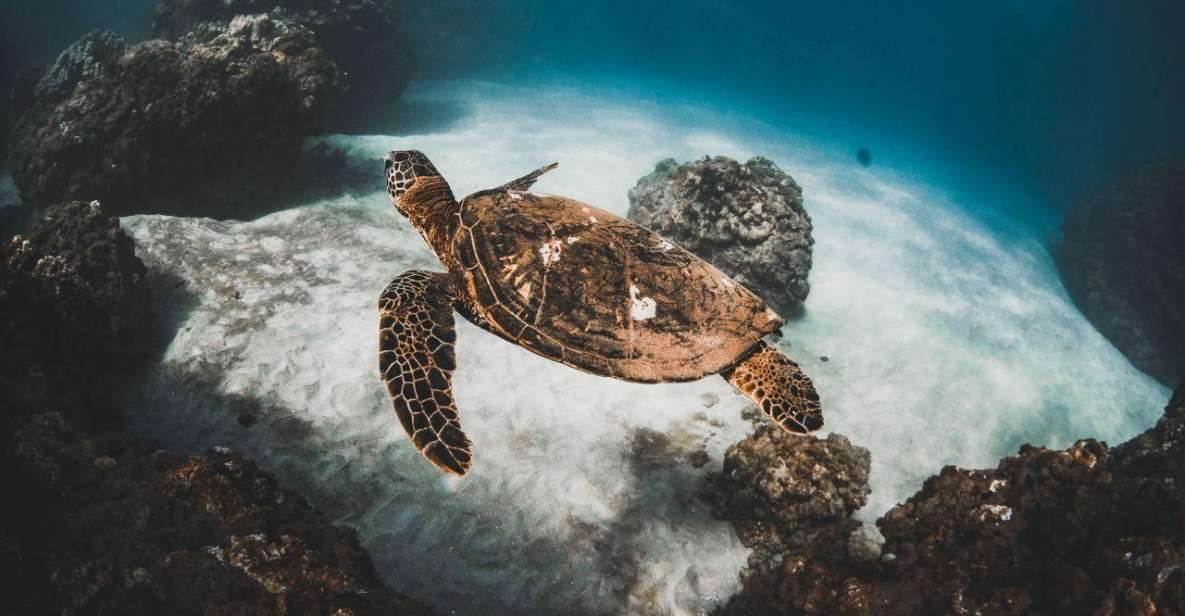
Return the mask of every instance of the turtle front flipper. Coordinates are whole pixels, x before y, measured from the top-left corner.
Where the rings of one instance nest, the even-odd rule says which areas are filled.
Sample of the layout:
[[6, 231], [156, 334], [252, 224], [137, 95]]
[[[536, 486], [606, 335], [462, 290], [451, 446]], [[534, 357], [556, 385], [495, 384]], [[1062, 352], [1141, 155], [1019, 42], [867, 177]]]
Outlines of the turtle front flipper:
[[455, 332], [452, 302], [453, 295], [447, 274], [413, 270], [396, 276], [385, 289], [379, 301], [380, 319], [380, 335], [379, 368], [400, 422], [419, 451], [441, 470], [463, 476], [471, 465], [470, 442], [460, 427], [451, 385], [451, 376], [455, 366]]
[[763, 342], [758, 342], [753, 351], [747, 357], [721, 373], [728, 382], [755, 402], [767, 416], [785, 430], [797, 433], [809, 433], [823, 426], [823, 417], [819, 397], [812, 382], [801, 370], [798, 365], [782, 353]]

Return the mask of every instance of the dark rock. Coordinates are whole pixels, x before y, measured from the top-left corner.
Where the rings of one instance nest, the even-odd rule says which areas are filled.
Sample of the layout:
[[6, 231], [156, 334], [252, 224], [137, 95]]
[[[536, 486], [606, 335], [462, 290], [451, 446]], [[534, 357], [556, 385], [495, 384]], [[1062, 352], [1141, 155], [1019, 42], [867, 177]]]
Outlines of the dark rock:
[[886, 540], [880, 560], [856, 563], [839, 547], [850, 537], [835, 531], [836, 524], [795, 517], [795, 526], [782, 522], [776, 535], [792, 532], [816, 537], [803, 548], [767, 540], [759, 549], [779, 552], [781, 567], [751, 567], [743, 578], [744, 589], [717, 612], [723, 614], [1147, 614], [1185, 614], [1185, 386], [1179, 389], [1158, 425], [1114, 450], [1094, 440], [1083, 440], [1063, 452], [1027, 446], [992, 470], [965, 470], [948, 466], [905, 503], [889, 511], [877, 524]]
[[710, 262], [760, 295], [783, 313], [792, 312], [809, 294], [808, 278], [813, 243], [811, 219], [803, 207], [801, 188], [771, 161], [757, 156], [743, 165], [732, 159], [718, 156], [680, 165], [671, 158], [660, 162], [653, 173], [642, 178], [629, 193], [630, 205], [628, 217]]
[[234, 453], [216, 450], [190, 458], [162, 451], [142, 442], [110, 433], [97, 440], [75, 431], [60, 414], [38, 415], [17, 434], [8, 461], [43, 488], [36, 504], [53, 517], [50, 532], [27, 538], [53, 557], [47, 565], [53, 600], [63, 613], [136, 614], [428, 614], [411, 600], [386, 589], [378, 579], [370, 560], [352, 532], [332, 526], [297, 494], [280, 488], [274, 478]]
[[[12, 121], [10, 106], [7, 101], [0, 97], [0, 168], [4, 168], [8, 157], [8, 147], [10, 136]], [[6, 91], [2, 83], [0, 85], [0, 92]], [[7, 205], [6, 203], [0, 203], [0, 207]]]
[[[817, 551], [831, 552], [836, 559], [846, 553], [846, 538], [860, 525], [849, 516], [864, 504], [869, 493], [868, 482], [870, 455], [866, 449], [854, 446], [843, 436], [833, 433], [823, 440], [791, 434], [770, 425], [759, 424], [754, 434], [730, 447], [726, 452], [722, 472], [711, 477], [704, 495], [717, 517], [732, 521], [742, 543], [752, 549], [744, 580], [762, 580], [803, 564], [802, 554]], [[746, 614], [747, 599], [743, 597], [735, 603]]]
[[710, 493], [717, 512], [723, 519], [765, 521], [792, 528], [844, 518], [864, 505], [869, 492], [867, 483], [871, 458], [868, 450], [852, 445], [846, 437], [833, 433], [822, 439], [794, 435], [771, 425], [759, 425], [753, 435], [729, 447], [726, 452], [722, 471], [714, 480], [714, 486]]
[[1170, 387], [1185, 376], [1185, 166], [1146, 170], [1123, 179], [1102, 193], [1086, 198], [1069, 212], [1064, 223], [1064, 240], [1056, 250], [1057, 262], [1067, 290], [1085, 315], [1133, 364]]
[[120, 228], [119, 221], [104, 214], [98, 203], [73, 202], [51, 209], [29, 238], [18, 236], [0, 246], [0, 349], [0, 374], [6, 375], [6, 397], [13, 412], [27, 405], [14, 403], [17, 399], [62, 411], [87, 427], [110, 426], [116, 422], [111, 400], [113, 375], [142, 353], [147, 334], [145, 266], [136, 255], [132, 239]]
[[857, 150], [856, 155], [858, 161], [861, 165], [866, 167], [871, 165], [872, 160], [872, 156], [870, 150], [862, 147]]
[[400, 30], [394, 3], [389, 0], [338, 0], [331, 2], [316, 0], [163, 0], [157, 5], [152, 18], [151, 31], [156, 36], [176, 41], [202, 22], [227, 22], [239, 15], [267, 14], [282, 20], [301, 25], [314, 33], [317, 42], [342, 73], [346, 100], [333, 125], [334, 130], [368, 129], [384, 119], [412, 76], [415, 56]]
[[158, 211], [224, 216], [250, 215], [253, 204], [270, 202], [298, 163], [304, 136], [327, 125], [340, 107], [343, 75], [303, 25], [260, 14], [217, 24], [203, 24], [177, 42], [155, 40], [128, 47], [112, 32], [94, 31], [66, 50], [39, 81], [14, 127], [10, 171], [26, 205], [41, 205], [70, 199], [99, 200], [112, 205], [111, 213]]
[[117, 219], [104, 215], [97, 204], [71, 203], [50, 210], [47, 218], [29, 238], [18, 237], [0, 247], [0, 430], [0, 484], [5, 487], [4, 524], [0, 525], [0, 578], [6, 582], [5, 614], [427, 614], [426, 609], [383, 587], [352, 531], [332, 526], [297, 494], [279, 488], [274, 478], [230, 451], [214, 451], [190, 458], [162, 451], [153, 444], [104, 429], [119, 424], [114, 402], [147, 335], [145, 270]]

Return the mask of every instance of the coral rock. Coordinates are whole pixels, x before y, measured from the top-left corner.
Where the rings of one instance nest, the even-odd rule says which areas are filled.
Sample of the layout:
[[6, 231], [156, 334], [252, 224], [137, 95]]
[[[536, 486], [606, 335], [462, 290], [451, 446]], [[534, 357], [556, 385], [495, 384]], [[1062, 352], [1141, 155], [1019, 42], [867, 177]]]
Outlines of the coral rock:
[[680, 245], [715, 265], [728, 275], [745, 284], [781, 311], [789, 312], [809, 294], [808, 276], [812, 261], [812, 222], [803, 206], [802, 189], [770, 160], [756, 156], [744, 164], [719, 155], [680, 165], [672, 159], [662, 161], [629, 192], [630, 206], [628, 217]]
[[24, 204], [37, 206], [69, 199], [102, 200], [113, 214], [153, 211], [181, 212], [215, 216], [244, 216], [245, 204], [270, 200], [298, 163], [305, 136], [327, 125], [341, 108], [343, 75], [304, 26], [264, 14], [217, 24], [204, 24], [177, 42], [155, 40], [128, 47], [113, 32], [93, 31], [66, 50], [21, 103], [11, 142], [11, 172]]
[[1185, 166], [1145, 170], [1116, 182], [1111, 188], [1080, 202], [1065, 216], [1064, 239], [1056, 252], [1059, 269], [1069, 293], [1088, 319], [1136, 366], [1170, 387], [1185, 376]]
[[400, 31], [395, 9], [389, 0], [337, 0], [330, 2], [315, 0], [162, 0], [154, 11], [151, 28], [153, 35], [172, 40], [179, 39], [203, 22], [230, 22], [238, 16], [263, 14], [307, 28], [343, 76], [343, 86], [346, 97], [342, 102], [342, 113], [334, 119], [334, 131], [366, 127], [366, 119], [380, 119], [403, 90], [411, 77], [414, 66], [414, 54]]
[[861, 562], [870, 561], [880, 558], [885, 540], [877, 528], [873, 526], [862, 526], [849, 535], [847, 546], [849, 555], [854, 561]]
[[72, 202], [49, 210], [45, 219], [28, 238], [17, 236], [0, 246], [0, 349], [0, 374], [13, 375], [6, 383], [14, 389], [5, 396], [10, 414], [21, 406], [15, 400], [36, 401], [70, 414], [74, 420], [88, 426], [113, 425], [116, 421], [108, 399], [113, 371], [135, 359], [142, 352], [147, 333], [145, 265], [137, 258], [132, 240], [121, 228], [118, 220], [107, 216], [98, 202]]
[[[885, 541], [880, 559], [857, 557], [864, 539], [840, 534], [841, 521], [789, 515], [763, 534], [749, 532], [751, 525], [733, 522], [744, 541], [765, 555], [743, 574], [744, 589], [717, 612], [721, 614], [851, 613], [889, 615], [967, 613], [998, 614], [1185, 614], [1185, 389], [1181, 387], [1155, 427], [1115, 449], [1093, 440], [1083, 440], [1062, 451], [1026, 446], [991, 470], [970, 470], [948, 467], [926, 481], [919, 492], [877, 522]], [[794, 543], [779, 539], [791, 533], [808, 539]], [[784, 567], [769, 567], [766, 563], [780, 559]], [[760, 478], [751, 489], [762, 492]], [[847, 542], [850, 554], [838, 548]]]

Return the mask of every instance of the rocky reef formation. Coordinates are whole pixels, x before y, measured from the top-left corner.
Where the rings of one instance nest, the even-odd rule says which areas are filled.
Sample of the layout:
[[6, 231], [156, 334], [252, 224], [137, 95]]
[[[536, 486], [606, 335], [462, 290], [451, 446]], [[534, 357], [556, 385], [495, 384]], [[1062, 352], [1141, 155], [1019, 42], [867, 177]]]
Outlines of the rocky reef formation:
[[[4, 542], [22, 555], [46, 556], [48, 576], [35, 581], [49, 591], [40, 604], [58, 606], [63, 613], [160, 614], [429, 614], [427, 610], [383, 587], [353, 532], [332, 526], [299, 495], [279, 487], [273, 478], [236, 454], [221, 450], [187, 458], [111, 432], [93, 439], [77, 432], [58, 413], [38, 414], [15, 435], [5, 466], [24, 480], [29, 497], [15, 501], [21, 518], [33, 528]], [[36, 578], [37, 570], [24, 570], [25, 578]]]
[[297, 494], [281, 489], [273, 478], [236, 454], [219, 450], [188, 458], [109, 429], [119, 425], [116, 395], [130, 364], [141, 354], [149, 325], [144, 268], [127, 233], [95, 203], [77, 202], [55, 208], [29, 238], [17, 237], [0, 247], [0, 384], [0, 481], [6, 488], [6, 522], [0, 529], [0, 574], [11, 589], [4, 602], [11, 613], [126, 614], [427, 614], [421, 606], [384, 588], [352, 532], [332, 526]]
[[323, 159], [302, 163], [302, 144], [310, 134], [351, 129], [389, 107], [406, 84], [411, 65], [388, 3], [368, 0], [329, 3], [217, 2], [167, 2], [158, 7], [154, 28], [168, 40], [152, 40], [130, 46], [112, 32], [94, 31], [67, 49], [29, 91], [18, 97], [10, 158], [11, 172], [25, 205], [40, 206], [71, 199], [98, 199], [111, 205], [114, 214], [152, 212], [250, 218], [293, 196], [309, 170], [326, 171]]
[[348, 130], [371, 126], [382, 120], [411, 77], [414, 65], [414, 53], [399, 31], [398, 15], [392, 0], [338, 0], [331, 2], [312, 0], [162, 0], [157, 6], [152, 17], [151, 32], [156, 36], [176, 41], [202, 22], [228, 22], [241, 15], [267, 14], [277, 20], [299, 25], [314, 33], [316, 42], [341, 73], [344, 97], [333, 130]]
[[[785, 569], [802, 566], [804, 554], [838, 551], [834, 556], [841, 558], [846, 539], [860, 527], [860, 523], [851, 519], [852, 513], [864, 505], [870, 490], [868, 486], [870, 458], [868, 450], [851, 444], [846, 437], [833, 433], [825, 439], [802, 438], [763, 422], [751, 436], [729, 447], [726, 453], [722, 472], [713, 476], [705, 493], [717, 517], [731, 521], [744, 545], [752, 550], [744, 577], [746, 588]], [[742, 599], [731, 607], [747, 604]]]
[[[1185, 389], [1179, 388], [1157, 426], [1115, 449], [1094, 440], [1082, 440], [1063, 452], [1026, 445], [994, 469], [972, 471], [948, 466], [905, 503], [889, 511], [878, 523], [880, 534], [869, 528], [849, 532], [857, 523], [837, 514], [863, 501], [847, 480], [861, 477], [847, 470], [844, 481], [819, 481], [820, 472], [860, 468], [859, 450], [810, 443], [809, 450], [828, 448], [839, 461], [801, 453], [802, 440], [759, 433], [731, 449], [720, 483], [731, 486], [716, 507], [730, 513], [743, 540], [758, 549], [743, 580], [744, 586], [717, 614], [1185, 614]], [[795, 496], [822, 492], [823, 515], [803, 515], [802, 501]], [[779, 464], [784, 459], [787, 481], [770, 482], [764, 466]], [[762, 503], [757, 516], [736, 516], [750, 500]], [[779, 491], [792, 497], [764, 497]]]
[[115, 425], [109, 384], [117, 380], [116, 373], [140, 355], [147, 331], [145, 266], [136, 256], [132, 239], [121, 229], [118, 220], [106, 216], [98, 203], [72, 202], [49, 210], [43, 223], [28, 237], [17, 236], [0, 247], [0, 344], [0, 374], [4, 374], [5, 421], [13, 421], [31, 409], [56, 409], [81, 425], [93, 428]]
[[770, 160], [756, 156], [743, 165], [728, 157], [716, 156], [680, 165], [673, 158], [662, 161], [629, 192], [629, 218], [675, 242], [715, 265], [730, 276], [745, 284], [784, 313], [792, 311], [809, 293], [808, 277], [812, 260], [812, 223], [803, 206], [801, 187]]
[[1169, 386], [1185, 377], [1185, 165], [1146, 170], [1121, 179], [1105, 191], [1082, 200], [1068, 214], [1064, 222], [1064, 240], [1057, 249], [1057, 262], [1067, 290], [1086, 316], [1133, 364]]
[[304, 27], [262, 16], [236, 19], [221, 30], [203, 26], [179, 43], [152, 41], [129, 47], [113, 32], [94, 31], [65, 51], [37, 84], [33, 97], [15, 125], [10, 168], [24, 203], [37, 205], [73, 198], [98, 199], [115, 205], [111, 213], [127, 213], [133, 204], [168, 211], [198, 210], [209, 215], [234, 215], [239, 200], [268, 198], [268, 191], [293, 171], [309, 128], [322, 123], [332, 108], [340, 75]]

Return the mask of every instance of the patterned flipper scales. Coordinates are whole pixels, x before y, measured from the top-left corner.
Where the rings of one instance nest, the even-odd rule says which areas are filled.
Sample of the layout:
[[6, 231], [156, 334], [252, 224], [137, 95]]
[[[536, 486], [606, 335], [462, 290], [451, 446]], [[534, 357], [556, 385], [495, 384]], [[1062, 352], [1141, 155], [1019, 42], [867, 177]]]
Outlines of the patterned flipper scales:
[[823, 427], [823, 417], [819, 397], [812, 382], [801, 370], [798, 365], [782, 353], [763, 342], [759, 342], [754, 352], [721, 374], [728, 382], [755, 402], [767, 416], [785, 430], [797, 433], [808, 433]]
[[451, 385], [451, 376], [455, 366], [455, 335], [451, 286], [447, 274], [413, 270], [401, 274], [391, 281], [379, 299], [380, 321], [379, 368], [400, 422], [421, 454], [442, 470], [464, 476], [472, 461], [470, 442], [460, 427]]

